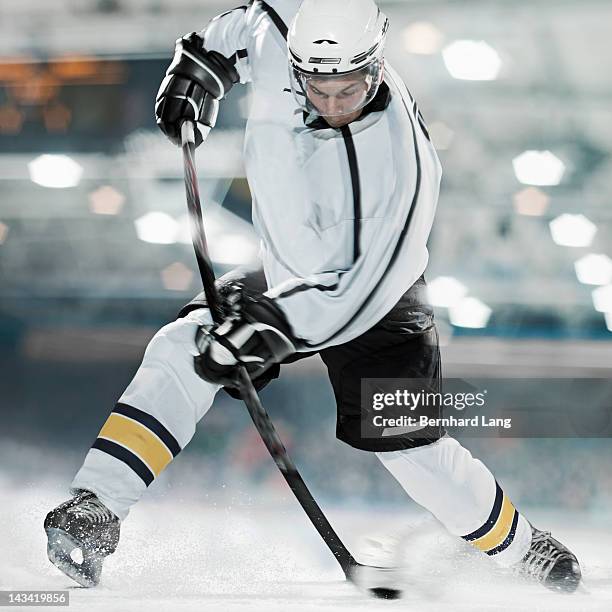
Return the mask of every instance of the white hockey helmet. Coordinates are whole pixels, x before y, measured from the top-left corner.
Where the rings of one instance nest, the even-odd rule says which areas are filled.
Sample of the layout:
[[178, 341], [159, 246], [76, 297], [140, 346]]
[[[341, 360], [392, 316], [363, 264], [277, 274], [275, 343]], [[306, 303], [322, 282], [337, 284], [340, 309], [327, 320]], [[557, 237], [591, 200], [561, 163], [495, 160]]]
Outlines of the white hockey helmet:
[[[347, 114], [362, 108], [373, 99], [382, 79], [384, 45], [389, 21], [372, 0], [304, 0], [289, 29], [287, 40], [291, 88], [300, 106], [307, 112], [327, 116], [335, 116]], [[353, 83], [353, 87], [341, 88], [333, 85], [344, 82]], [[336, 97], [338, 103], [322, 103], [323, 97], [329, 101], [330, 96]]]

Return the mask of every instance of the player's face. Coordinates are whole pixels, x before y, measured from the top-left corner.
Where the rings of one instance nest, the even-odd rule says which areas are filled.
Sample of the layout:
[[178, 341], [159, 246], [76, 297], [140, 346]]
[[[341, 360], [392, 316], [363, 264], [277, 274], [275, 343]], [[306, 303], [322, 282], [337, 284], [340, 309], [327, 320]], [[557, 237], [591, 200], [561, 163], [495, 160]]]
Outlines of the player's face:
[[367, 82], [362, 78], [355, 79], [347, 78], [327, 79], [311, 79], [307, 80], [306, 92], [310, 101], [331, 127], [341, 127], [358, 118], [362, 110], [362, 103], [366, 96], [369, 88]]

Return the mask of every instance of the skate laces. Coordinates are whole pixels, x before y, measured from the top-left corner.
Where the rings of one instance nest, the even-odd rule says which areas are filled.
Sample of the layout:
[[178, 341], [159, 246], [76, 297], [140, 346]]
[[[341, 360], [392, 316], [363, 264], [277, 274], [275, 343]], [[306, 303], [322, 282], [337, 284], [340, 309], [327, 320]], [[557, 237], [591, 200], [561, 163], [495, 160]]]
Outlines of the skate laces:
[[85, 518], [91, 522], [101, 524], [111, 522], [116, 518], [114, 514], [92, 493], [88, 492], [84, 494], [79, 494], [80, 500], [72, 507], [67, 510], [71, 513], [76, 516]]
[[523, 559], [521, 566], [521, 572], [537, 579], [541, 581], [545, 580], [559, 558], [565, 554], [564, 551], [559, 549], [555, 544], [551, 537], [551, 533], [546, 531], [540, 531], [533, 529], [532, 536], [532, 542], [529, 550]]

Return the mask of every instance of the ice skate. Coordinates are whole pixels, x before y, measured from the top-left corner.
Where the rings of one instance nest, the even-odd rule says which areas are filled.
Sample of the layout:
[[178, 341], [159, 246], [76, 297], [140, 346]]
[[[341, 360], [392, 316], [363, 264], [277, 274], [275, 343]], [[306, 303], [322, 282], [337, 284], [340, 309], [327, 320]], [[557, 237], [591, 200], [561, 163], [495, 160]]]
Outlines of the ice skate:
[[532, 542], [529, 550], [521, 562], [519, 572], [522, 574], [536, 579], [549, 589], [567, 592], [573, 592], [577, 589], [581, 579], [581, 570], [576, 556], [567, 548], [551, 536], [550, 532], [541, 531], [532, 526]]
[[104, 558], [115, 551], [119, 540], [120, 530], [120, 521], [91, 491], [80, 491], [76, 496], [62, 504], [47, 514], [44, 525], [48, 540], [47, 551], [49, 560], [68, 576], [83, 586], [88, 587], [96, 586], [99, 582]]

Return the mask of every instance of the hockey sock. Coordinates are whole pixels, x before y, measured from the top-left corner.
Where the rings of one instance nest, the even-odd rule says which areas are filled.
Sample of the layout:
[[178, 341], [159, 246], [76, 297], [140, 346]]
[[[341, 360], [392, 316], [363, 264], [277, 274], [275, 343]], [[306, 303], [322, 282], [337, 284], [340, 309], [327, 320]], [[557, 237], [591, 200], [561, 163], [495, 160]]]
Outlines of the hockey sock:
[[531, 540], [531, 530], [528, 522], [516, 509], [486, 466], [449, 435], [427, 446], [399, 451], [376, 453], [377, 457], [412, 498], [427, 509], [453, 534], [462, 538], [504, 566], [509, 566], [521, 560], [529, 548]]

